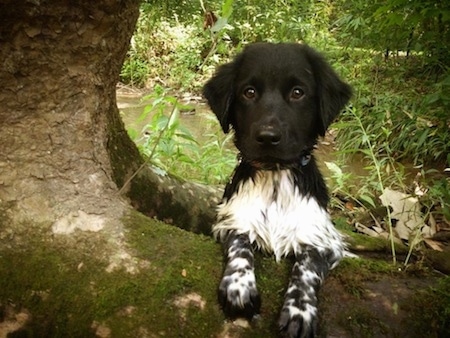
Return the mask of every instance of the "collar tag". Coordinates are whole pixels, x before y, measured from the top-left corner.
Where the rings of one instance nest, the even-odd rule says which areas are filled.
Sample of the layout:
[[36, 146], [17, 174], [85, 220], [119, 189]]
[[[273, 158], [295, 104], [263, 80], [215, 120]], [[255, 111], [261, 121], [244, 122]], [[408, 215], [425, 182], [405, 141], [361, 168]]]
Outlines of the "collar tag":
[[311, 158], [311, 154], [305, 154], [307, 155], [303, 155], [300, 160], [301, 166], [305, 166], [310, 162]]

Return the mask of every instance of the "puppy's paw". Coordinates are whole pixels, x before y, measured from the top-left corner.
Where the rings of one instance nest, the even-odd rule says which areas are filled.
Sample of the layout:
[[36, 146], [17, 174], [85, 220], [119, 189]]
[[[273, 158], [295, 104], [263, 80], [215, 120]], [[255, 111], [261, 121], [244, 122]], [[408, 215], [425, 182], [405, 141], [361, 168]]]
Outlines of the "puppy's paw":
[[240, 317], [247, 318], [249, 321], [259, 314], [261, 305], [260, 296], [257, 289], [254, 274], [251, 269], [242, 270], [236, 271], [230, 275], [224, 276], [220, 284], [218, 294], [219, 302], [226, 316], [232, 319]]
[[313, 338], [316, 336], [317, 316], [317, 308], [313, 305], [306, 303], [301, 304], [302, 310], [293, 305], [285, 304], [282, 309], [280, 317], [278, 322], [280, 330], [284, 335], [284, 337], [291, 338]]

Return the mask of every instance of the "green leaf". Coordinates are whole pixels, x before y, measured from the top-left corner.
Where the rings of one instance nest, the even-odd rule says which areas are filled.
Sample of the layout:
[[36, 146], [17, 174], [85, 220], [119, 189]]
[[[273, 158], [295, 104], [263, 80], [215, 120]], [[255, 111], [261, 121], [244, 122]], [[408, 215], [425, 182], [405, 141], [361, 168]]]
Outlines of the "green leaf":
[[360, 151], [364, 154], [370, 157], [372, 157], [373, 154], [371, 150], [369, 149], [359, 149], [359, 151]]
[[326, 161], [324, 162], [328, 169], [336, 176], [342, 176], [342, 171], [339, 166], [336, 163], [332, 162], [328, 162]]
[[375, 208], [376, 206], [374, 201], [371, 196], [367, 195], [360, 195], [359, 198], [361, 200], [364, 202], [365, 202], [370, 205], [370, 206]]
[[417, 146], [420, 147], [422, 146], [428, 136], [428, 130], [424, 130], [424, 131], [420, 137], [418, 141], [418, 142]]
[[222, 18], [228, 19], [231, 15], [233, 11], [233, 6], [234, 0], [224, 0], [224, 2], [222, 4]]
[[170, 118], [168, 122], [168, 129], [174, 129], [178, 126], [179, 122], [179, 113], [180, 115], [179, 109], [175, 107], [172, 112]]
[[153, 106], [149, 105], [146, 105], [143, 110], [139, 117], [138, 116], [138, 121], [142, 121], [146, 119], [149, 114], [153, 109]]
[[370, 143], [370, 139], [368, 135], [367, 134], [363, 134], [362, 137], [362, 142], [365, 143]]

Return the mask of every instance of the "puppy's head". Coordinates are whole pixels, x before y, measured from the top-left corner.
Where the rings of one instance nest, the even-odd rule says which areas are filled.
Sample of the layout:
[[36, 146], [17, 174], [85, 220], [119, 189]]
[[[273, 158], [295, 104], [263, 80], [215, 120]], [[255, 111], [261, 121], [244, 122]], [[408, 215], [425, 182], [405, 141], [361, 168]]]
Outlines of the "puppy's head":
[[229, 132], [230, 126], [235, 130], [235, 143], [245, 159], [253, 161], [279, 163], [296, 161], [313, 147], [319, 135], [323, 136], [327, 128], [348, 101], [351, 95], [350, 86], [343, 82], [321, 55], [306, 45], [284, 43], [284, 44], [257, 43], [248, 46], [230, 63], [221, 66], [213, 77], [205, 84], [203, 92], [212, 110], [216, 114], [225, 133]]

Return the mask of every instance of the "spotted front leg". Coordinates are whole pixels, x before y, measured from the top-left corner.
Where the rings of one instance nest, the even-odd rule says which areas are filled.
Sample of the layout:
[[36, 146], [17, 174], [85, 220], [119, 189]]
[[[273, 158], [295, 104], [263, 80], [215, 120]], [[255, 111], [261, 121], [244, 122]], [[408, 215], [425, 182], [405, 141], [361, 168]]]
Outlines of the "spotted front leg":
[[329, 263], [324, 255], [316, 249], [308, 246], [302, 253], [297, 256], [292, 271], [291, 279], [286, 292], [284, 303], [279, 320], [280, 331], [284, 333], [285, 337], [294, 338], [310, 338], [316, 336], [318, 315], [317, 304], [317, 293], [329, 269]]
[[219, 288], [218, 296], [220, 305], [221, 305], [225, 314], [231, 318], [244, 317], [251, 320], [260, 310], [260, 297], [256, 286], [256, 282], [254, 272], [254, 258], [253, 253], [248, 236], [244, 234], [238, 235], [234, 233], [230, 233], [225, 244], [227, 259], [226, 267]]

